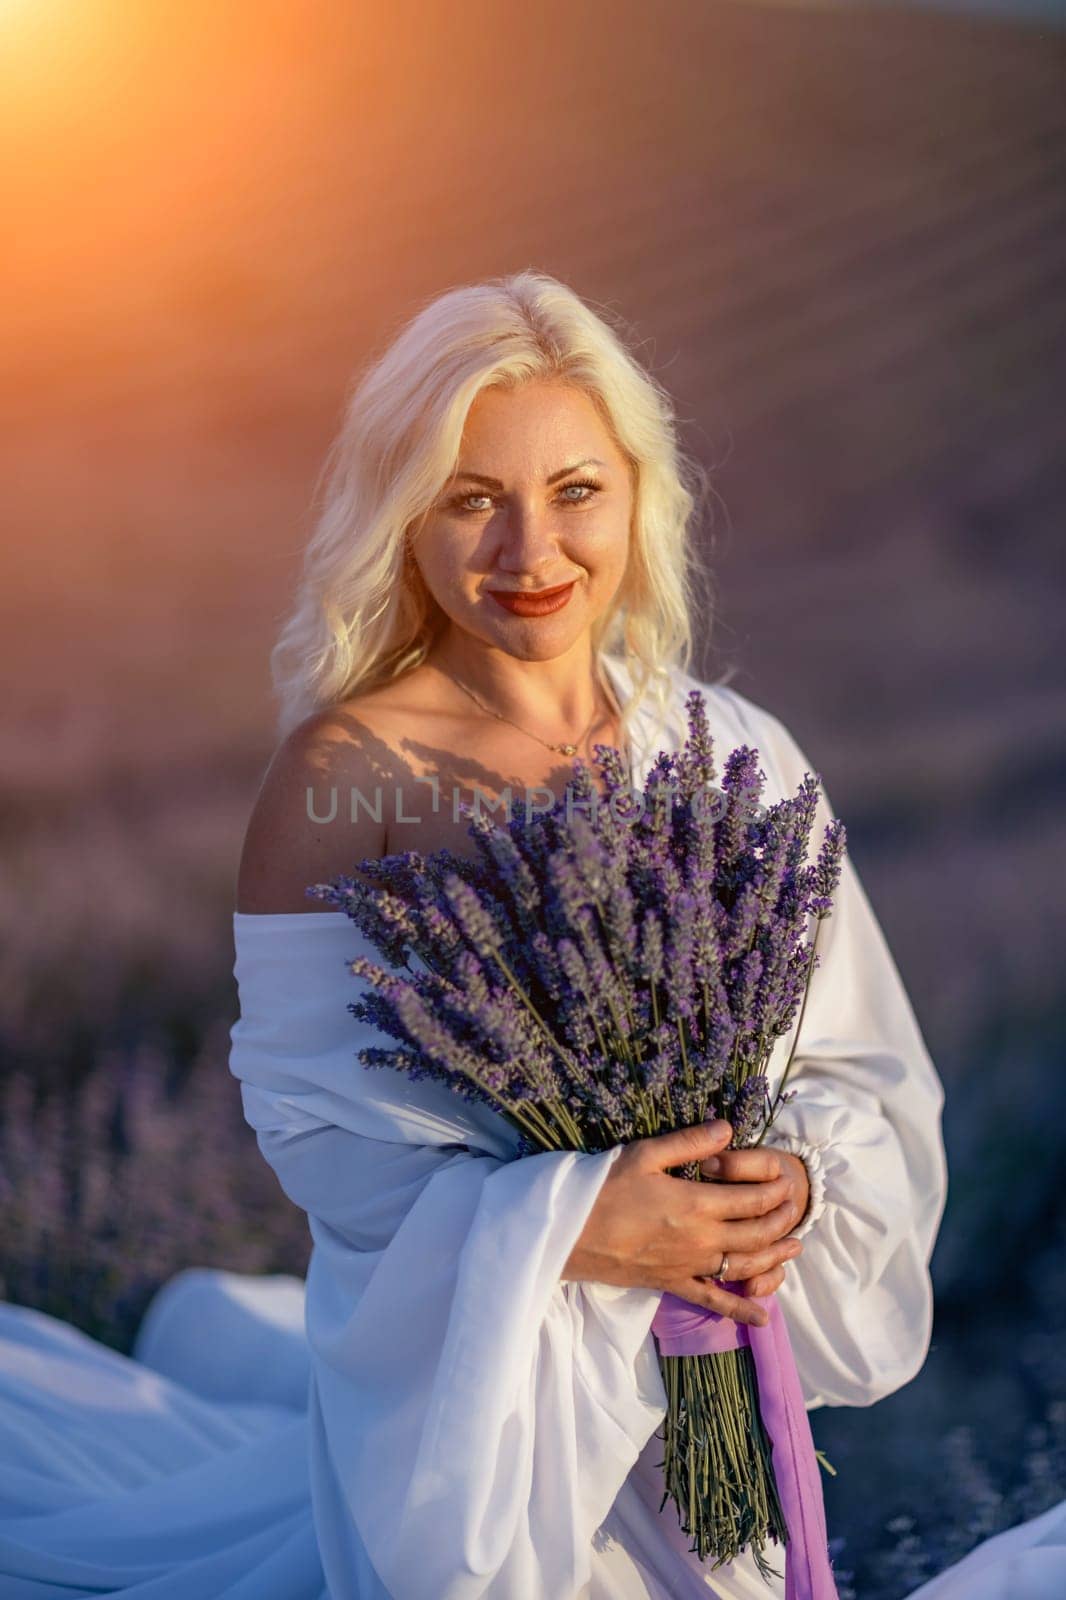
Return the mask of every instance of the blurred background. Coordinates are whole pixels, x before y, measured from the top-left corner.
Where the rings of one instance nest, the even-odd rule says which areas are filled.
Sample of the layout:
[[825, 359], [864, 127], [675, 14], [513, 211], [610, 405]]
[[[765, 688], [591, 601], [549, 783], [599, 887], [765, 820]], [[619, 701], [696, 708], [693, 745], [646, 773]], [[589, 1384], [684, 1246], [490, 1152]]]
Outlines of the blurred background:
[[693, 664], [783, 717], [824, 779], [944, 1080], [952, 1189], [934, 1265], [938, 1308], [932, 1349], [920, 1378], [871, 1410], [814, 1413], [815, 1437], [839, 1471], [826, 1490], [838, 1565], [865, 1600], [893, 1600], [979, 1540], [1064, 1494], [1064, 1123], [1061, 867], [1066, 855], [1066, 687], [1051, 631], [1062, 615], [1066, 500], [1066, 15], [1060, 4], [726, 4], [703, 0], [392, 1], [0, 0], [6, 351], [0, 394], [5, 534], [0, 559], [0, 649], [6, 671], [0, 788], [0, 1294], [60, 1315], [125, 1351], [157, 1286], [188, 1264], [303, 1273], [309, 1240], [246, 1130], [225, 1056], [236, 1007], [230, 918], [242, 831], [275, 738], [267, 655], [290, 600], [318, 473], [352, 377], [424, 300], [446, 288], [531, 265], [626, 321], [638, 353], [676, 398], [686, 447], [713, 469], [714, 513], [702, 532], [719, 599]]

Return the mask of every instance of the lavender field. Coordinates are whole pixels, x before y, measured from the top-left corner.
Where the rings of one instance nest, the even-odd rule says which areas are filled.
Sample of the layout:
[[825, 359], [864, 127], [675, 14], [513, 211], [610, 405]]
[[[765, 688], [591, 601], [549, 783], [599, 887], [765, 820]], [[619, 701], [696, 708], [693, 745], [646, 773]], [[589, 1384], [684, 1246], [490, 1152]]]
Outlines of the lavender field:
[[693, 669], [732, 685], [785, 720], [822, 774], [946, 1085], [951, 1194], [936, 1258], [937, 1317], [931, 1356], [918, 1380], [871, 1410], [815, 1413], [815, 1438], [840, 1471], [827, 1487], [830, 1528], [861, 1600], [895, 1600], [979, 1539], [1066, 1494], [1065, 1238], [1060, 1179], [1066, 1142], [1060, 869], [1066, 857], [1066, 685], [1052, 642], [1063, 604], [1066, 196], [1066, 32], [940, 11], [669, 2], [655, 14], [631, 0], [548, 1], [535, 35], [490, 0], [450, 8], [263, 5], [214, 8], [86, 0], [79, 23], [50, 36], [46, 4], [14, 35], [0, 117], [24, 157], [13, 172], [14, 243], [5, 266], [12, 333], [0, 397], [6, 536], [0, 551], [0, 637], [8, 684], [0, 736], [0, 1294], [61, 1316], [126, 1351], [153, 1290], [186, 1265], [303, 1273], [309, 1240], [246, 1130], [225, 1054], [236, 1008], [229, 921], [242, 831], [274, 738], [266, 659], [298, 568], [318, 471], [353, 373], [420, 301], [447, 286], [534, 264], [628, 321], [643, 357], [675, 396], [687, 447], [714, 469], [715, 501], [701, 535], [718, 596]]

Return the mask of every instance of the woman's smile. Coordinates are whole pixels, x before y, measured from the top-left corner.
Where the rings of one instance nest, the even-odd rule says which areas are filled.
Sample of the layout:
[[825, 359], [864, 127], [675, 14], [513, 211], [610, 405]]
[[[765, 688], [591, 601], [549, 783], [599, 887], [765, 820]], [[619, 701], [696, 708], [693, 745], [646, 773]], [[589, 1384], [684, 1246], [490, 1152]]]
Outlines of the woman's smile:
[[534, 591], [520, 591], [491, 589], [487, 591], [500, 606], [516, 615], [533, 617], [549, 614], [561, 609], [569, 602], [577, 579], [565, 584]]

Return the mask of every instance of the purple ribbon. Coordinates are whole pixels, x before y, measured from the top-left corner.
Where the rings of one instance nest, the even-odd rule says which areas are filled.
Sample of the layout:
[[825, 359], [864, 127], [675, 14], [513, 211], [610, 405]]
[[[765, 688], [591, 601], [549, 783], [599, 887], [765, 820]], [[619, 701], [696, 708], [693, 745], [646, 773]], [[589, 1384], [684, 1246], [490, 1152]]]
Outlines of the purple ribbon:
[[[752, 1352], [758, 1385], [760, 1414], [772, 1446], [772, 1465], [787, 1530], [785, 1600], [839, 1600], [828, 1554], [828, 1541], [823, 1498], [815, 1448], [787, 1327], [775, 1296], [761, 1297], [758, 1301], [770, 1314], [765, 1327], [739, 1323], [723, 1314], [703, 1308], [665, 1292], [651, 1326], [663, 1356], [714, 1354], [748, 1346]], [[726, 1284], [733, 1293], [741, 1294], [741, 1284]]]

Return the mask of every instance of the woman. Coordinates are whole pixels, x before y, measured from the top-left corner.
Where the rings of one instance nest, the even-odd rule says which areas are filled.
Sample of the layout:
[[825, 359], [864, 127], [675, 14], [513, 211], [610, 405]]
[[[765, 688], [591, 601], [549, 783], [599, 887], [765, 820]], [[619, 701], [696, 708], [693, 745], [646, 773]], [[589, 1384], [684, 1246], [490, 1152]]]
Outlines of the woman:
[[[680, 742], [693, 578], [687, 534], [692, 505], [666, 399], [603, 323], [564, 286], [532, 273], [441, 297], [414, 319], [353, 396], [296, 610], [274, 657], [287, 733], [262, 785], [240, 864], [236, 936], [242, 1008], [231, 1062], [262, 1149], [289, 1195], [308, 1212], [315, 1248], [307, 1285], [314, 1510], [327, 1581], [333, 1596], [606, 1596], [766, 1595], [749, 1558], [713, 1574], [690, 1553], [672, 1509], [660, 1515], [662, 1389], [648, 1327], [663, 1289], [746, 1321], [766, 1318], [758, 1297], [783, 1294], [809, 1403], [868, 1404], [911, 1378], [926, 1354], [932, 1309], [927, 1264], [944, 1196], [939, 1085], [890, 957], [852, 868], [847, 868], [804, 1023], [798, 1091], [765, 1150], [726, 1152], [727, 1125], [689, 1129], [593, 1157], [559, 1153], [512, 1163], [503, 1120], [473, 1113], [439, 1085], [352, 1069], [349, 960], [361, 942], [343, 913], [315, 911], [306, 889], [394, 849], [473, 848], [452, 800], [562, 791], [574, 752], [589, 759], [597, 741], [627, 749], [638, 782], [658, 748]], [[793, 794], [808, 763], [782, 725], [721, 685], [706, 691], [718, 748], [756, 743], [775, 791]], [[707, 1189], [666, 1175], [691, 1156], [719, 1178], [709, 1215]], [[740, 1296], [717, 1284], [727, 1261]]]
[[[796, 1047], [795, 1092], [762, 1151], [728, 1151], [729, 1126], [713, 1123], [589, 1156], [564, 1151], [516, 1160], [509, 1125], [431, 1082], [359, 1067], [350, 959], [368, 947], [352, 922], [306, 894], [366, 858], [405, 848], [473, 850], [454, 801], [562, 791], [573, 757], [604, 741], [623, 748], [640, 783], [657, 751], [682, 742], [696, 573], [689, 543], [696, 474], [678, 451], [669, 401], [605, 322], [553, 278], [529, 272], [440, 296], [410, 322], [352, 395], [294, 612], [274, 653], [282, 736], [257, 798], [240, 863], [234, 928], [241, 1009], [230, 1059], [248, 1119], [285, 1192], [307, 1212], [314, 1245], [306, 1283], [182, 1273], [155, 1298], [131, 1362], [32, 1312], [0, 1321], [0, 1461], [27, 1444], [32, 1414], [36, 1459], [10, 1482], [0, 1526], [0, 1594], [278, 1595], [279, 1600], [636, 1600], [771, 1595], [747, 1557], [715, 1572], [693, 1556], [671, 1506], [660, 1512], [663, 1391], [649, 1325], [664, 1289], [747, 1322], [765, 1319], [759, 1299], [780, 1294], [808, 1404], [868, 1405], [911, 1379], [926, 1356], [932, 1312], [928, 1263], [945, 1196], [940, 1086], [890, 954], [850, 861], [846, 863]], [[741, 694], [703, 684], [717, 750], [758, 746], [771, 799], [794, 792], [809, 763], [782, 723]], [[94, 1475], [84, 1437], [99, 1389], [112, 1395], [104, 1477]], [[712, 1189], [668, 1175], [691, 1158], [720, 1180]], [[813, 837], [833, 814], [823, 788]], [[793, 1041], [786, 1035], [770, 1062], [779, 1072]], [[61, 1448], [81, 1428], [79, 1453]]]

